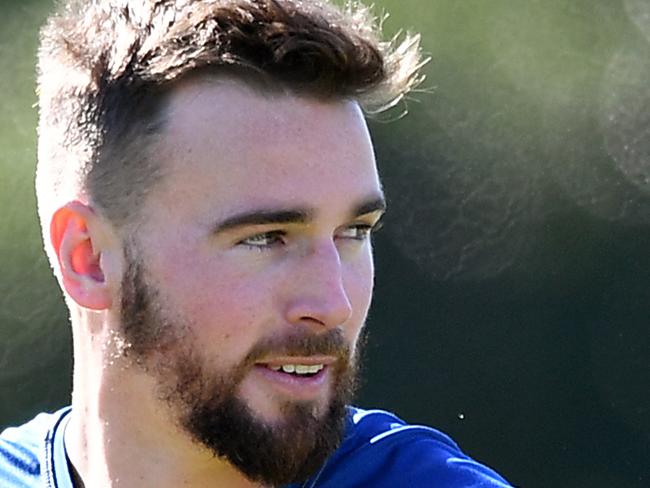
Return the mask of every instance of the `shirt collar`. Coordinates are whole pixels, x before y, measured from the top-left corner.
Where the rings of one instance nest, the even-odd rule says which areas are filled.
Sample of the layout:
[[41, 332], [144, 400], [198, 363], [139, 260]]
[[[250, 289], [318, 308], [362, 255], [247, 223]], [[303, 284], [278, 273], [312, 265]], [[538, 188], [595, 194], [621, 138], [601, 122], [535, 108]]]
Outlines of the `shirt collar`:
[[48, 444], [48, 450], [47, 477], [52, 488], [74, 488], [68, 466], [68, 460], [65, 445], [65, 431], [70, 419], [70, 410], [69, 408], [62, 411], [58, 420], [51, 429], [50, 437], [51, 441]]

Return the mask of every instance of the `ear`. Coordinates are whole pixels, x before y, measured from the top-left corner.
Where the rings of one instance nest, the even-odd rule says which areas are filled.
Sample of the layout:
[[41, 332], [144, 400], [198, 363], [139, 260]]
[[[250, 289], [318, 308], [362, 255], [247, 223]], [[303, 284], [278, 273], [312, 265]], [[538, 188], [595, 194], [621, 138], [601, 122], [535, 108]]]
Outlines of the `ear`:
[[50, 226], [50, 234], [51, 242], [58, 260], [63, 287], [69, 296], [79, 305], [86, 308], [96, 310], [102, 310], [110, 308], [112, 304], [112, 296], [109, 284], [105, 278], [105, 273], [102, 267], [102, 246], [105, 240], [102, 235], [103, 222], [88, 205], [75, 200], [58, 209], [53, 215]]

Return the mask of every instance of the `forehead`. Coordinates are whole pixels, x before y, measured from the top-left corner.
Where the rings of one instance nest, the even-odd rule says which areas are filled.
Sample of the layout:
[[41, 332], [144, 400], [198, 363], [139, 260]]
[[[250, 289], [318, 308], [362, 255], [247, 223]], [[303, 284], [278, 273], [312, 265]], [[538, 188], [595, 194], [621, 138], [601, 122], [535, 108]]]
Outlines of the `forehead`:
[[358, 105], [352, 101], [324, 101], [283, 93], [266, 93], [229, 78], [191, 80], [180, 85], [170, 96], [166, 111], [166, 127], [154, 152], [163, 172], [162, 193], [173, 193], [179, 201], [199, 200], [204, 205], [218, 205], [221, 212], [239, 210], [243, 207], [286, 203], [316, 205], [336, 199], [353, 202], [381, 192], [371, 142], [363, 115]]

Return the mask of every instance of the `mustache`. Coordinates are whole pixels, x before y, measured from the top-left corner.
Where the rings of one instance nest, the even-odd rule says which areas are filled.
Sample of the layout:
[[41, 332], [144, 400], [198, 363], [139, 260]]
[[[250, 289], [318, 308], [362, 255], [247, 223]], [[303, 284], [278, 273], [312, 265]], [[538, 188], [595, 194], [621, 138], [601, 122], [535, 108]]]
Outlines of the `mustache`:
[[246, 357], [244, 364], [251, 365], [264, 358], [270, 356], [300, 356], [323, 355], [336, 357], [340, 362], [347, 362], [350, 358], [351, 347], [340, 328], [330, 329], [321, 333], [315, 333], [305, 329], [297, 328], [291, 332], [281, 335], [271, 336], [260, 341], [253, 346]]

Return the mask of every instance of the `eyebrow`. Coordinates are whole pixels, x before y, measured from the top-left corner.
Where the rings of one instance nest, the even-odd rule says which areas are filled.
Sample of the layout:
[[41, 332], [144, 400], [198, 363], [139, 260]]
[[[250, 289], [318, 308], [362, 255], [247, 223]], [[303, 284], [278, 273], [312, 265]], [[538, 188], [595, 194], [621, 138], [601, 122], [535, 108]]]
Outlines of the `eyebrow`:
[[[223, 220], [215, 226], [214, 233], [220, 233], [242, 227], [249, 226], [275, 224], [304, 224], [313, 220], [315, 213], [314, 209], [308, 208], [291, 208], [289, 209], [259, 209], [236, 214]], [[386, 202], [383, 195], [379, 195], [364, 200], [353, 208], [350, 216], [353, 218], [380, 211], [382, 212], [386, 210]]]

